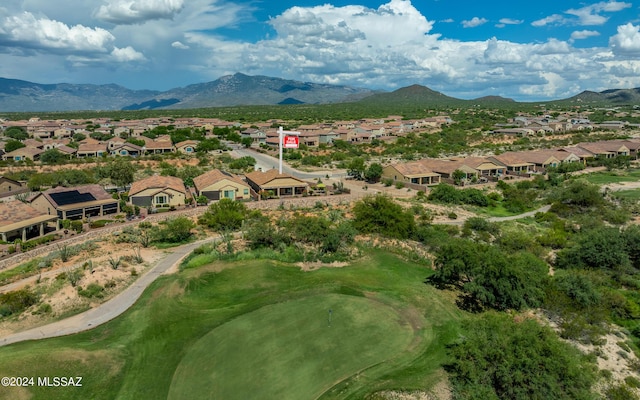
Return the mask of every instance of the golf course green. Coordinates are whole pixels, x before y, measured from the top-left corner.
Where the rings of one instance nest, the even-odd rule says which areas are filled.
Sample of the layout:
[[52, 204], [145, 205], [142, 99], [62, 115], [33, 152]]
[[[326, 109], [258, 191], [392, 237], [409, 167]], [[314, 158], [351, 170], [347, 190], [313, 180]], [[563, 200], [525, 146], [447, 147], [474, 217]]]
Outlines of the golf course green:
[[365, 256], [344, 267], [303, 271], [298, 266], [259, 258], [221, 261], [161, 277], [149, 287], [133, 307], [115, 320], [80, 334], [0, 347], [0, 374], [4, 376], [82, 376], [83, 387], [0, 387], [0, 398], [24, 399], [231, 399], [360, 399], [383, 390], [427, 390], [442, 378], [442, 364], [446, 359], [445, 345], [456, 339], [465, 316], [456, 306], [451, 296], [423, 283], [432, 270], [380, 250], [372, 250]]
[[229, 322], [206, 335], [191, 348], [177, 368], [169, 393], [169, 399], [183, 399], [189, 395], [199, 398], [241, 399], [254, 398], [279, 399], [307, 399], [316, 398], [335, 383], [399, 353], [409, 345], [413, 336], [411, 327], [393, 308], [368, 299], [336, 294], [314, 296], [265, 307]]

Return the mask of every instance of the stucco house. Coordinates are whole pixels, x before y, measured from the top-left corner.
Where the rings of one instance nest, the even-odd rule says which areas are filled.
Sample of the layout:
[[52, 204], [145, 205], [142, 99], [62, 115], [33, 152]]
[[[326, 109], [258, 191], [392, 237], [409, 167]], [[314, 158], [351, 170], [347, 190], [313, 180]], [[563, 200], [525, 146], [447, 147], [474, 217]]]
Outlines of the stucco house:
[[225, 198], [236, 200], [247, 200], [251, 198], [251, 193], [250, 186], [238, 176], [216, 169], [214, 169], [194, 178], [193, 181], [197, 196], [204, 196], [213, 201], [219, 200]]
[[33, 238], [42, 236], [51, 231], [58, 229], [57, 216], [44, 213], [18, 200], [0, 203], [0, 239], [5, 242], [17, 239], [24, 241]]
[[28, 200], [29, 204], [42, 213], [49, 215], [56, 215], [60, 219], [83, 219], [89, 217], [101, 216], [119, 212], [119, 201], [115, 199], [99, 185], [94, 184], [74, 187], [56, 187], [36, 194]]
[[245, 175], [247, 182], [256, 193], [267, 193], [274, 196], [283, 197], [303, 196], [308, 193], [309, 188], [309, 184], [288, 174], [282, 173], [281, 175], [275, 168], [265, 172], [259, 171], [254, 171]]
[[129, 199], [132, 204], [143, 207], [151, 207], [155, 208], [185, 205], [189, 194], [184, 184], [183, 180], [177, 177], [155, 175], [150, 177], [134, 182], [129, 191]]
[[441, 175], [433, 171], [421, 160], [419, 161], [409, 162], [390, 165], [383, 168], [382, 179], [390, 179], [396, 182], [400, 182], [418, 185], [431, 186], [439, 184], [441, 181]]

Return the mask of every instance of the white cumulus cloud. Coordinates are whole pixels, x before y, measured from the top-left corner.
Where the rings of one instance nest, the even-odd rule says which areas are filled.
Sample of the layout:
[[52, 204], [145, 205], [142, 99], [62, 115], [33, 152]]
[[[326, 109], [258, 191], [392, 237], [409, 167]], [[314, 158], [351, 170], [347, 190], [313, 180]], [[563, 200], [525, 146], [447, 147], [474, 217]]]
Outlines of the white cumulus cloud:
[[532, 22], [531, 25], [535, 27], [541, 27], [549, 25], [561, 24], [564, 23], [565, 19], [562, 15], [558, 14], [554, 14], [552, 15]]
[[518, 25], [523, 23], [524, 22], [523, 20], [519, 20], [508, 18], [503, 18], [499, 20], [500, 24], [509, 25]]
[[70, 26], [58, 21], [45, 18], [38, 18], [29, 12], [24, 12], [18, 15], [6, 17], [2, 22], [0, 29], [0, 45], [17, 47], [29, 49], [62, 53], [87, 52], [105, 52], [109, 50], [115, 38], [110, 32], [101, 28], [92, 28], [81, 25]]
[[143, 23], [150, 20], [172, 19], [176, 14], [180, 13], [184, 6], [184, 0], [111, 0], [106, 5], [102, 5], [95, 13], [96, 18], [105, 21], [116, 24], [134, 24]]
[[466, 20], [462, 21], [462, 24], [464, 28], [472, 28], [480, 26], [488, 22], [488, 20], [484, 18], [474, 17], [470, 20]]
[[128, 45], [127, 47], [123, 48], [114, 48], [111, 55], [115, 61], [121, 62], [142, 61], [146, 60], [143, 54], [137, 51]]
[[640, 25], [636, 26], [631, 23], [625, 25], [619, 26], [617, 30], [617, 34], [611, 37], [609, 42], [614, 53], [626, 55], [640, 55]]
[[576, 31], [572, 32], [571, 37], [572, 40], [579, 40], [586, 39], [592, 37], [600, 36], [600, 33], [596, 31], [586, 30], [579, 30], [581, 31]]
[[172, 43], [171, 46], [178, 49], [186, 50], [190, 48], [189, 46], [184, 44], [179, 41], [176, 41]]

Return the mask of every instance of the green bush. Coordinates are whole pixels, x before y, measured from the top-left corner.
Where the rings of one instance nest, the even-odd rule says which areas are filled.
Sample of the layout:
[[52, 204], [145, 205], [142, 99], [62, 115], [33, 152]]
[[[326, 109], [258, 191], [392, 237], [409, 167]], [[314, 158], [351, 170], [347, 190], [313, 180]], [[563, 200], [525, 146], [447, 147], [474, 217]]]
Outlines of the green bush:
[[0, 294], [0, 316], [4, 317], [21, 312], [38, 302], [39, 296], [31, 290], [25, 288], [16, 291]]
[[85, 290], [80, 287], [77, 288], [79, 295], [86, 298], [98, 298], [100, 299], [104, 297], [104, 288], [100, 285], [96, 283], [90, 283]]
[[72, 222], [71, 220], [70, 228], [78, 233], [81, 233], [83, 230], [83, 222], [80, 220], [73, 220]]

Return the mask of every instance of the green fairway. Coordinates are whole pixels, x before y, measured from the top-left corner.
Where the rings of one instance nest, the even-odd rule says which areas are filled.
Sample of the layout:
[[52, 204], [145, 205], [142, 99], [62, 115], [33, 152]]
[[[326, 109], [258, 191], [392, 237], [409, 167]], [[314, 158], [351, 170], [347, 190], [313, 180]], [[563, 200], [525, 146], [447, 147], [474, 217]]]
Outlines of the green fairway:
[[640, 181], [640, 170], [634, 169], [621, 172], [599, 172], [587, 174], [580, 177], [583, 178], [592, 183], [600, 185], [615, 183], [630, 182], [635, 182]]
[[618, 198], [627, 200], [638, 201], [640, 200], [640, 190], [636, 189], [632, 190], [623, 190], [612, 192], [612, 196]]
[[169, 399], [200, 398], [233, 399], [263, 398], [268, 399], [309, 399], [316, 398], [335, 383], [399, 353], [408, 346], [413, 336], [411, 326], [392, 308], [381, 303], [358, 297], [334, 294], [316, 296], [265, 307], [236, 319], [214, 330], [195, 344], [186, 355], [177, 369], [169, 393]]
[[18, 388], [0, 388], [0, 398], [65, 399], [180, 399], [184, 398], [243, 399], [360, 399], [381, 390], [426, 390], [441, 379], [441, 365], [446, 360], [445, 345], [458, 338], [461, 321], [466, 318], [449, 295], [423, 283], [432, 270], [373, 248], [366, 256], [343, 268], [324, 268], [306, 272], [295, 266], [264, 259], [214, 263], [159, 278], [130, 310], [111, 322], [77, 335], [0, 347], [0, 373], [6, 376], [83, 376], [83, 386], [71, 388], [32, 387]]

